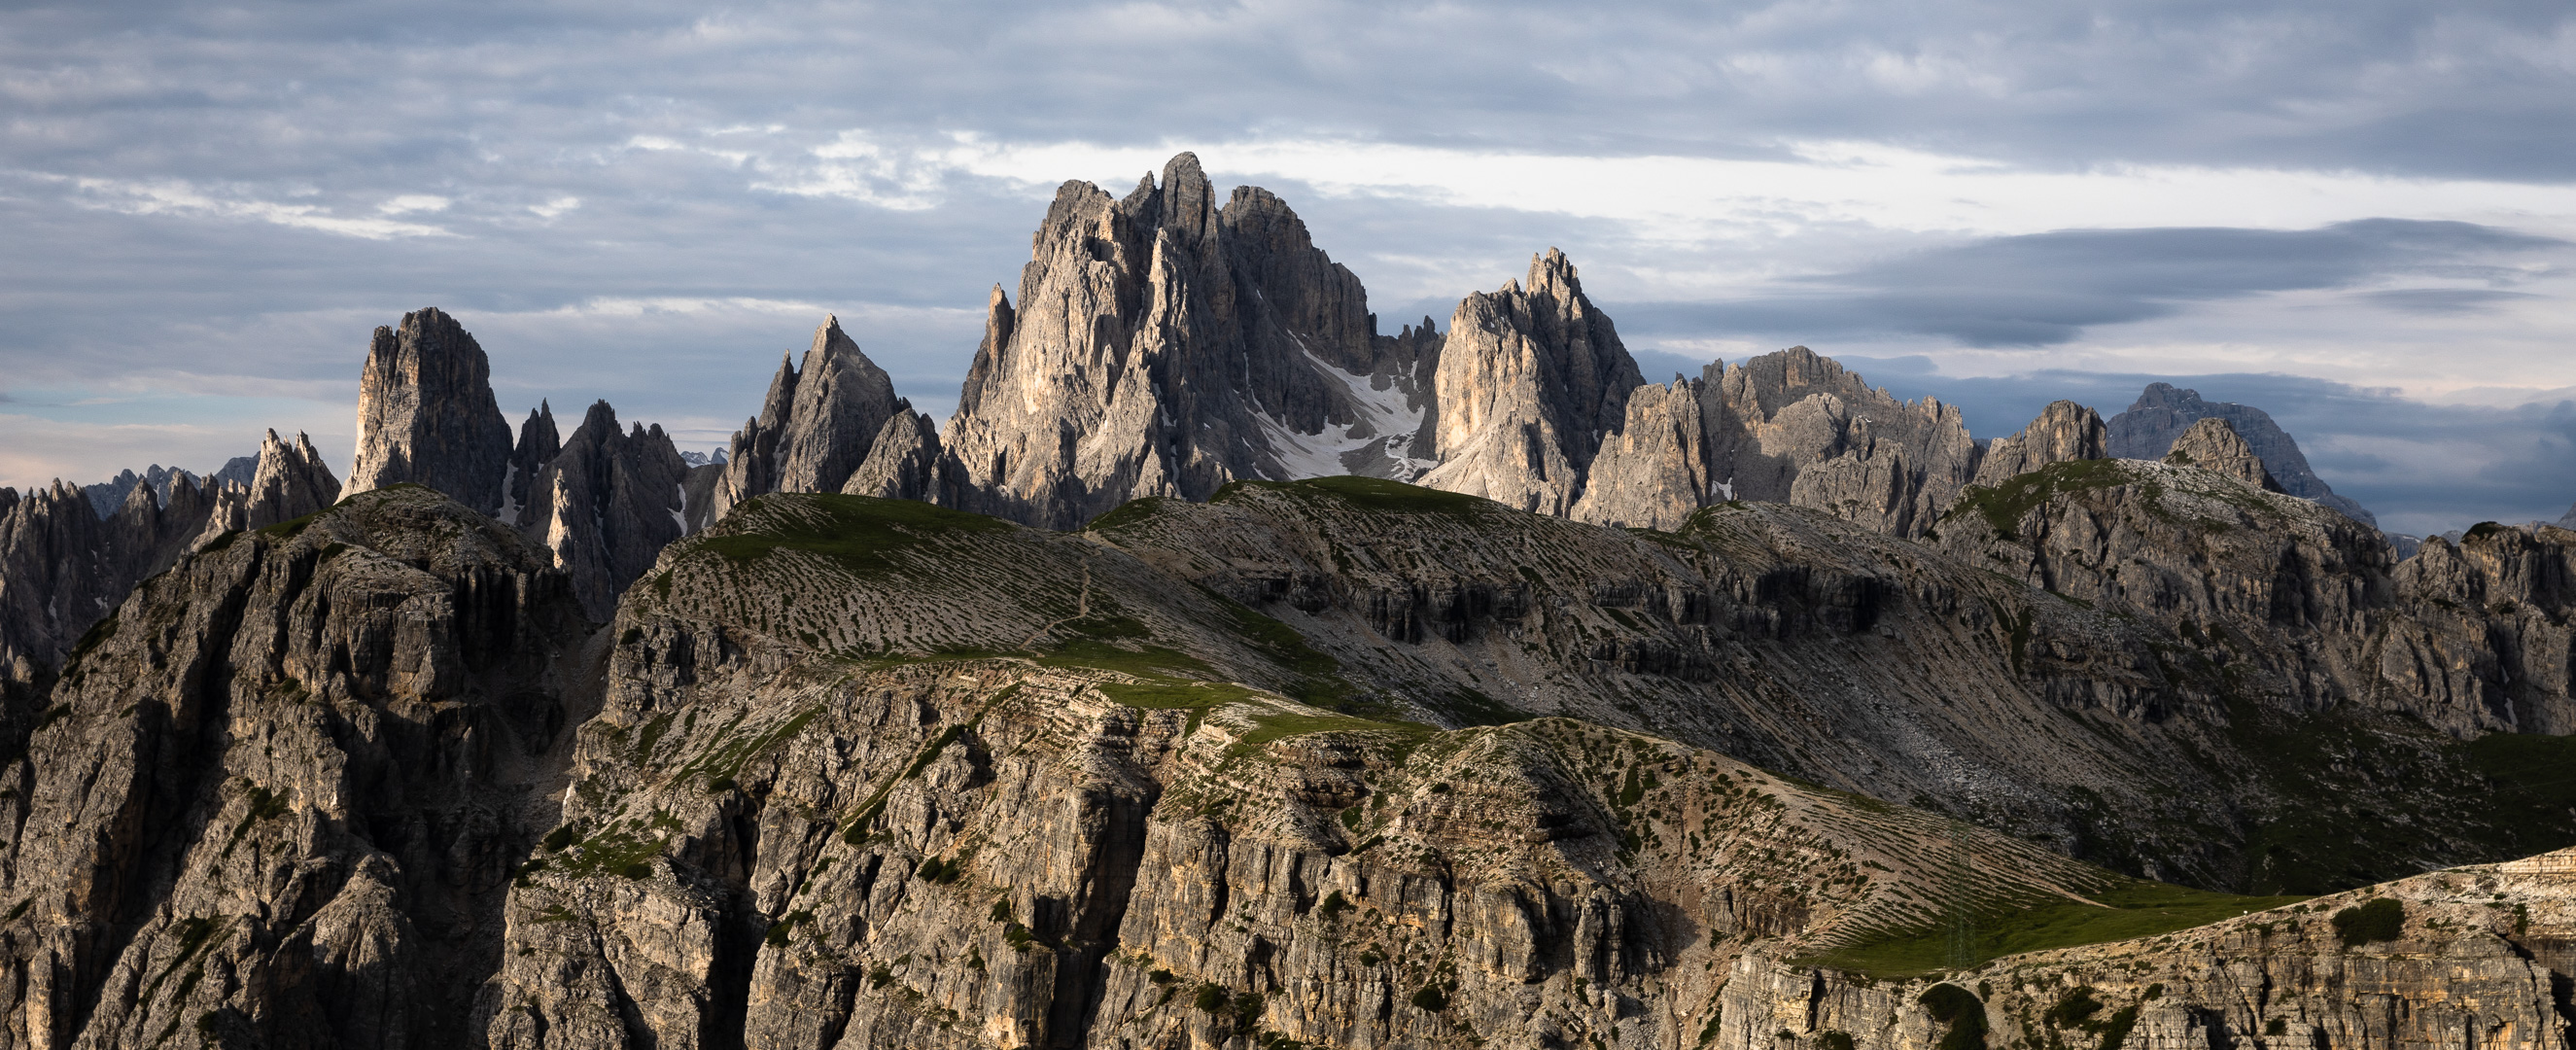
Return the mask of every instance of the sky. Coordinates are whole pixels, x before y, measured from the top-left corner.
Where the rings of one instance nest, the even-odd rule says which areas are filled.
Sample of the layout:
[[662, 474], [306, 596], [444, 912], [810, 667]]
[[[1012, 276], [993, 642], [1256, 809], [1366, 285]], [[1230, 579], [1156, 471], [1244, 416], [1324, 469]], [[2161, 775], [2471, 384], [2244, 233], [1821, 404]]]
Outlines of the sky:
[[2560, 516], [2576, 494], [2576, 8], [2557, 2], [2113, 3], [1143, 3], [153, 2], [0, 5], [0, 486], [95, 481], [155, 462], [204, 471], [255, 449], [263, 428], [310, 432], [336, 471], [349, 464], [358, 374], [371, 330], [435, 304], [476, 333], [513, 421], [543, 398], [571, 417], [597, 397], [703, 451], [756, 410], [770, 374], [829, 311], [924, 411], [950, 412], [993, 284], [1012, 285], [1055, 186], [1079, 178], [1122, 192], [1178, 150], [1194, 150], [1219, 186], [1261, 184], [1290, 201], [1323, 248], [1361, 277], [1386, 331], [1523, 274], [1533, 253], [1561, 246], [1651, 379], [1797, 344], [1836, 357], [1897, 394], [1959, 403], [1978, 437], [2007, 435], [2059, 396], [2114, 414], [2157, 379], [2267, 409], [2300, 440], [2318, 474], [2405, 533]]

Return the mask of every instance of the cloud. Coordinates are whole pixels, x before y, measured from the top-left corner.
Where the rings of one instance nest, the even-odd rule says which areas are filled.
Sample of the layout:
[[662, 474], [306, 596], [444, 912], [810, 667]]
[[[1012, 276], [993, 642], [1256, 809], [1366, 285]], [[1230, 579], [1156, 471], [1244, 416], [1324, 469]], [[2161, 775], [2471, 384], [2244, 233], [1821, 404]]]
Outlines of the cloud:
[[[1713, 303], [1628, 305], [1628, 326], [1639, 331], [1806, 332], [1812, 335], [1882, 332], [1937, 336], [1975, 347], [2043, 347], [2076, 341], [2093, 327], [2171, 316], [2195, 303], [2248, 297], [2268, 292], [2346, 288], [2368, 281], [2394, 279], [2512, 282], [2526, 275], [2505, 259], [2570, 246], [2565, 241], [2468, 223], [2383, 218], [2351, 221], [2303, 231], [2209, 228], [2074, 230], [1988, 239], [1922, 251], [1845, 272], [1784, 280], [1772, 295]], [[2491, 288], [2407, 288], [2367, 293], [2372, 303], [2417, 312], [2462, 313], [2525, 295]]]
[[[1741, 354], [1801, 340], [1887, 358], [1922, 353], [1945, 375], [2095, 362], [2107, 373], [2296, 371], [2370, 388], [2449, 368], [2445, 384], [2561, 385], [2571, 272], [2559, 247], [2510, 240], [2576, 237], [2576, 12], [2557, 2], [2362, 0], [2189, 7], [2125, 0], [2070, 7], [2027, 0], [1886, 7], [1817, 0], [1629, 4], [1607, 13], [1523, 0], [1478, 4], [1306, 0], [1218, 6], [1133, 0], [1042, 5], [530, 3], [457, 15], [434, 0], [26, 5], [0, 9], [0, 229], [0, 365], [20, 403], [107, 399], [83, 425], [147, 424], [213, 390], [205, 425], [134, 461], [221, 462], [276, 397], [343, 421], [368, 331], [424, 304], [448, 307], [486, 342], [506, 403], [611, 397], [623, 416], [718, 434], [754, 409], [771, 368], [830, 309], [925, 408], [952, 401], [992, 284], [1013, 285], [1049, 193], [1066, 177], [1123, 189], [1178, 148], [1196, 148], [1214, 176], [1279, 189], [1327, 249], [1364, 279], [1388, 328], [1519, 275], [1532, 251], [1565, 246], [1641, 353]], [[76, 434], [30, 426], [0, 484], [91, 464]], [[2468, 227], [2378, 229], [2372, 219]]]

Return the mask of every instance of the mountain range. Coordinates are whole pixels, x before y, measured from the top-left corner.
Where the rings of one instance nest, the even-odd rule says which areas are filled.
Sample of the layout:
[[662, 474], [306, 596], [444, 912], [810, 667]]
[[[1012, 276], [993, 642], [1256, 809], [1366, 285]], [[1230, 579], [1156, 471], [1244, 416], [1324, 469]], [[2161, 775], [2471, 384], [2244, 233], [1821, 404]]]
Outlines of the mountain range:
[[2403, 550], [2321, 479], [2267, 414], [2158, 383], [2113, 418], [2061, 400], [2011, 437], [1974, 440], [1953, 405], [1898, 399], [1803, 346], [1650, 384], [1563, 253], [1392, 336], [1283, 200], [1248, 186], [1221, 200], [1187, 153], [1120, 198], [1082, 181], [1058, 190], [1015, 288], [997, 286], [956, 413], [940, 426], [829, 318], [718, 457], [696, 458], [597, 401], [567, 435], [543, 403], [512, 428], [472, 333], [434, 307], [375, 331], [362, 366], [358, 445], [344, 483], [306, 440], [269, 436], [245, 475], [133, 474], [107, 514], [85, 490], [0, 491], [0, 813], [0, 1046], [961, 1047], [1677, 1047], [2566, 1046], [2576, 968], [2576, 531], [2489, 524]]

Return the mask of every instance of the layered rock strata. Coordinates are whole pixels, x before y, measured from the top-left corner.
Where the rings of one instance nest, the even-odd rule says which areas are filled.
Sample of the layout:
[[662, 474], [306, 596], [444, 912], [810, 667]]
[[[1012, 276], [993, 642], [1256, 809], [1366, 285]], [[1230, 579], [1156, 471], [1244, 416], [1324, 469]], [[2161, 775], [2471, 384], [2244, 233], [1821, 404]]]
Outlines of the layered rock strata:
[[456, 320], [434, 307], [407, 313], [398, 327], [377, 328], [361, 375], [357, 449], [346, 488], [353, 494], [401, 483], [418, 483], [447, 494], [482, 514], [500, 511], [513, 450], [510, 430], [490, 389], [488, 357], [472, 336]]
[[[1960, 1045], [1954, 1033], [1967, 1026], [1992, 1046], [2121, 1045], [2155, 1047], [2469, 1047], [2544, 1050], [2565, 1045], [2571, 1030], [2565, 993], [2576, 968], [2576, 854], [2562, 851], [2515, 862], [2434, 872], [2389, 885], [2230, 918], [2168, 936], [2014, 955], [1947, 973], [1889, 980], [1827, 966], [1787, 962], [1777, 950], [1749, 952], [1737, 959], [1718, 1006], [1723, 1021], [1701, 1045], [1727, 1050], [1846, 1047], [1904, 1048]], [[2389, 926], [2352, 938], [2342, 918], [2368, 907], [2388, 916]]]
[[2196, 391], [2161, 382], [2150, 384], [2133, 404], [2107, 422], [2106, 448], [2114, 457], [2151, 460], [2164, 458], [2187, 429], [2203, 418], [2223, 418], [2266, 464], [2285, 493], [2324, 504], [2375, 528], [2375, 517], [2355, 501], [2334, 493], [2329, 485], [2315, 475], [2294, 438], [2260, 408], [2229, 402], [2206, 402]]
[[685, 478], [689, 470], [659, 425], [622, 432], [613, 407], [598, 400], [561, 448], [535, 475], [521, 531], [552, 554], [586, 613], [596, 621], [608, 620], [624, 588], [649, 567], [662, 548], [686, 532]]

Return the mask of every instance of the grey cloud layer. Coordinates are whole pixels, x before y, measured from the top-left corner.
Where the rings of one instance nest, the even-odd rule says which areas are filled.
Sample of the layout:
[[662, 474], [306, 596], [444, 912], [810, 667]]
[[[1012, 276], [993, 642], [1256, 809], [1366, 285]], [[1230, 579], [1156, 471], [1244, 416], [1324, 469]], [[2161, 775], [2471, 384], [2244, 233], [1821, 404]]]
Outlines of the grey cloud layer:
[[[769, 369], [831, 308], [923, 407], [944, 410], [973, 346], [985, 288], [1013, 282], [1048, 187], [975, 177], [922, 158], [967, 134], [984, 143], [1218, 143], [1303, 138], [1600, 155], [1784, 156], [1787, 142], [1856, 139], [2066, 171], [2117, 163], [2225, 164], [2562, 182], [2576, 176], [2576, 12], [2563, 3], [2217, 3], [1627, 4], [1612, 12], [1557, 3], [879, 4], [479, 3], [13, 4], [0, 17], [0, 320], [0, 417], [47, 420], [65, 403], [128, 395], [157, 421], [199, 410], [217, 445], [169, 450], [163, 461], [220, 463], [292, 400], [343, 421], [367, 330], [424, 304], [455, 310], [492, 350], [506, 408], [609, 396], [624, 415], [718, 433], [755, 406]], [[2507, 265], [2566, 247], [2487, 226], [2379, 221], [2284, 233], [2240, 230], [2077, 231], [1942, 244], [1861, 266], [1814, 262], [1820, 241], [1871, 236], [1810, 223], [1749, 247], [1652, 244], [1597, 220], [1318, 192], [1269, 179], [1374, 290], [1387, 328], [1517, 274], [1530, 251], [1561, 243], [1602, 287], [1734, 250], [1773, 254], [1791, 278], [1722, 302], [1615, 306], [1623, 332], [1818, 344], [1857, 332], [1981, 346], [2055, 344], [2097, 328], [2272, 290], [2347, 289], [2377, 309], [2468, 319], [2523, 300]], [[7, 436], [51, 471], [104, 477], [132, 451], [29, 453], [26, 433]], [[1966, 385], [2018, 418], [2022, 393]]]
[[[2372, 219], [2301, 231], [2180, 228], [2064, 231], [1987, 239], [1914, 253], [1840, 274], [1800, 278], [1772, 295], [1717, 303], [1627, 304], [1621, 315], [1629, 329], [1642, 332], [1789, 333], [1801, 338], [1883, 333], [1938, 336], [1976, 347], [2045, 346], [2072, 342], [2092, 327], [2170, 316], [2197, 302], [2242, 298], [2266, 292], [2345, 288], [2367, 281], [2397, 278], [2468, 280], [2502, 285], [2525, 279], [2525, 271], [2502, 263], [2568, 248], [2567, 242], [2462, 222]], [[2416, 288], [2365, 293], [2378, 305], [2415, 312], [2464, 313], [2525, 295], [2500, 288]]]

